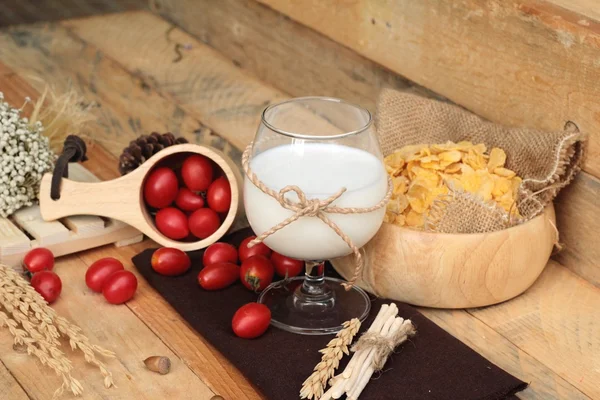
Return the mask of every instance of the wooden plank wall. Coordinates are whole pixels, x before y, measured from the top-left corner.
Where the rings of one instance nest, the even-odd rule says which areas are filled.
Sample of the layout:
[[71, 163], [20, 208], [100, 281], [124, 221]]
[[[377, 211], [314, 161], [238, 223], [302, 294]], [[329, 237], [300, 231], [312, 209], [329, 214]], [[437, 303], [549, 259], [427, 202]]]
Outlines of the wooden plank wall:
[[[253, 69], [240, 68], [232, 59], [157, 17], [143, 12], [73, 21], [44, 26], [15, 28], [0, 34], [0, 59], [23, 76], [38, 75], [64, 89], [72, 84], [90, 100], [102, 105], [95, 110], [100, 120], [94, 136], [115, 156], [130, 139], [144, 132], [169, 129], [184, 134], [194, 142], [208, 143], [237, 153], [253, 136], [260, 110], [267, 104], [298, 93], [283, 88], [287, 85], [282, 74], [275, 83], [267, 72], [262, 80]], [[421, 310], [425, 315], [509, 372], [531, 380], [531, 387], [521, 395], [523, 399], [587, 399], [600, 396], [600, 373], [595, 364], [598, 357], [598, 339], [589, 320], [597, 317], [600, 305], [596, 299], [599, 289], [552, 261], [533, 289], [514, 301], [477, 310]], [[243, 398], [247, 384], [233, 368], [225, 368], [214, 361], [218, 354], [199, 341], [177, 316], [175, 322], [155, 317], [167, 311], [160, 298], [150, 294], [137, 302], [134, 312], [146, 320], [151, 329], [162, 338], [179, 337], [173, 351], [195, 355], [189, 366], [198, 376], [205, 377], [227, 398]], [[297, 29], [303, 39], [315, 46], [312, 61], [319, 66], [321, 42], [336, 47], [330, 54], [342, 54], [343, 46], [322, 37], [292, 20], [280, 16], [276, 21], [291, 29]], [[278, 15], [265, 6], [241, 1], [256, 12]], [[192, 15], [209, 11], [199, 0], [187, 12]], [[272, 27], [268, 46], [283, 47], [277, 40], [277, 31]], [[305, 80], [311, 77], [307, 74], [296, 76], [295, 90], [300, 91]], [[334, 89], [327, 79], [321, 79], [323, 95]], [[307, 51], [296, 56], [290, 49], [288, 63], [311, 54]], [[374, 101], [376, 93], [367, 86], [361, 95]], [[213, 134], [213, 130], [232, 141], [239, 149], [232, 148], [221, 138]], [[230, 385], [219, 376], [236, 376], [237, 385]], [[591, 187], [588, 198], [592, 206], [596, 188]], [[238, 30], [251, 25], [239, 18]], [[364, 58], [358, 58], [367, 66], [377, 66]], [[140, 248], [133, 246], [132, 255]], [[255, 52], [248, 49], [248, 58]], [[260, 13], [248, 19], [260, 18]]]
[[[587, 17], [545, 1], [527, 1], [509, 2], [470, 0], [455, 2], [436, 0], [386, 2], [317, 0], [294, 2], [283, 0], [228, 0], [153, 0], [151, 7], [207, 44], [262, 80], [294, 96], [321, 94], [346, 98], [373, 110], [379, 90], [384, 87], [415, 91], [428, 96], [445, 97], [491, 120], [509, 125], [521, 125], [544, 129], [562, 129], [566, 120], [574, 120], [590, 137], [590, 149], [584, 173], [556, 199], [557, 217], [564, 250], [556, 256], [557, 260], [595, 285], [600, 286], [600, 247], [595, 244], [600, 232], [600, 205], [595, 200], [600, 191], [600, 26], [592, 11]], [[585, 10], [585, 0], [570, 1]]]
[[235, 65], [253, 73], [259, 79], [295, 96], [322, 95], [338, 97], [355, 102], [373, 110], [379, 90], [384, 86], [402, 90], [411, 89], [424, 93], [425, 89], [326, 37], [253, 0], [223, 0], [216, 2], [209, 0], [158, 0], [153, 3], [162, 16], [189, 31], [205, 44], [214, 48], [232, 60]]
[[[466, 0], [461, 1], [427, 0], [418, 1], [308, 0], [297, 2], [282, 0], [258, 0], [263, 3], [306, 25], [401, 75], [438, 93], [488, 119], [511, 125], [519, 125], [551, 130], [562, 129], [566, 120], [571, 120], [595, 139], [600, 136], [600, 104], [597, 100], [600, 93], [600, 22], [554, 5], [551, 1], [525, 0], [510, 1]], [[590, 153], [585, 170], [600, 177], [600, 140], [590, 140]]]
[[28, 23], [43, 21], [50, 21], [99, 14], [125, 11], [145, 8], [148, 2], [144, 0], [4, 0], [0, 2], [0, 27]]

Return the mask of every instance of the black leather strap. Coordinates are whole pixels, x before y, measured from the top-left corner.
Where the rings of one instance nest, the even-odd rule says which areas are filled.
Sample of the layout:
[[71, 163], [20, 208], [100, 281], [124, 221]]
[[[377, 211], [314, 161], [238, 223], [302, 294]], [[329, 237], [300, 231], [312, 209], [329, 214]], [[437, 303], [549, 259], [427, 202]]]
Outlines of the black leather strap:
[[53, 173], [51, 185], [51, 198], [57, 201], [60, 197], [60, 192], [61, 182], [63, 177], [68, 178], [68, 163], [71, 162], [87, 161], [86, 152], [87, 148], [85, 142], [79, 137], [75, 135], [69, 135], [65, 140], [62, 153], [56, 161]]

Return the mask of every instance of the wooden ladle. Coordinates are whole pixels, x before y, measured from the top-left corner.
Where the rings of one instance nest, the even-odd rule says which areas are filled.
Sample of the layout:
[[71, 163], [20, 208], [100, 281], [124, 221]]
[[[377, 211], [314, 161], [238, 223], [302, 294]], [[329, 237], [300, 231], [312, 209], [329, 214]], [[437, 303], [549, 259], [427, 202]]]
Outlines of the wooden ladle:
[[[242, 176], [237, 166], [223, 153], [213, 148], [192, 144], [180, 144], [165, 148], [147, 160], [131, 173], [113, 180], [96, 183], [77, 182], [63, 178], [60, 191], [60, 199], [54, 200], [50, 197], [52, 174], [47, 174], [42, 178], [39, 197], [41, 214], [44, 220], [51, 221], [73, 215], [95, 215], [120, 220], [134, 227], [161, 245], [167, 247], [174, 247], [184, 251], [190, 251], [204, 248], [220, 239], [229, 229], [242, 206], [241, 195]], [[187, 153], [194, 153], [204, 155], [216, 163], [223, 171], [231, 186], [231, 208], [217, 231], [205, 239], [193, 242], [176, 241], [168, 238], [158, 231], [143, 199], [143, 185], [150, 171], [160, 162], [171, 156], [183, 155]]]

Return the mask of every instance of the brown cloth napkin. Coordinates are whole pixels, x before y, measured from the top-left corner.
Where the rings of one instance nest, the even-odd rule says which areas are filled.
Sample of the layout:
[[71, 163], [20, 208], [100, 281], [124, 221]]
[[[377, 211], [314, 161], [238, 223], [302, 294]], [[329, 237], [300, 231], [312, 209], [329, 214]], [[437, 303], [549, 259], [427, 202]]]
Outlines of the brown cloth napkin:
[[[324, 347], [332, 336], [303, 336], [286, 332], [272, 327], [260, 338], [252, 340], [238, 339], [231, 330], [231, 319], [236, 310], [245, 303], [256, 301], [257, 296], [246, 289], [239, 283], [224, 290], [211, 292], [202, 290], [197, 283], [197, 274], [202, 268], [202, 251], [189, 253], [192, 260], [192, 269], [180, 277], [165, 277], [154, 272], [149, 264], [154, 249], [149, 249], [133, 257], [133, 263], [144, 277], [177, 311], [181, 316], [240, 370], [268, 399], [277, 400], [298, 399], [301, 386], [320, 359], [319, 349]], [[382, 374], [375, 377], [360, 396], [360, 400], [496, 400], [515, 399], [514, 394], [526, 388], [527, 384], [505, 372], [475, 352], [426, 318], [411, 306], [398, 302], [399, 316], [411, 319], [419, 331], [414, 338], [400, 346], [388, 361]], [[253, 234], [248, 228], [225, 237], [222, 241], [238, 245], [246, 237]], [[368, 328], [382, 304], [390, 302], [383, 299], [373, 299], [370, 317], [362, 325], [361, 332]], [[343, 370], [350, 357], [344, 357], [339, 371]], [[327, 274], [331, 277], [334, 272], [331, 268]]]

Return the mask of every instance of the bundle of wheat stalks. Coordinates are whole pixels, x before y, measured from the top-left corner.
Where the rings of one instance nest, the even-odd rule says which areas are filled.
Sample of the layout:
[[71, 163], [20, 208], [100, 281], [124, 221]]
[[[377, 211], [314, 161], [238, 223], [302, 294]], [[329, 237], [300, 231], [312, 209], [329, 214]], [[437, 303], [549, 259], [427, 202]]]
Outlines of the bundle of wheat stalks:
[[65, 390], [70, 391], [75, 395], [80, 395], [83, 391], [83, 387], [80, 382], [71, 375], [73, 368], [72, 363], [60, 349], [60, 338], [68, 339], [71, 349], [83, 351], [86, 362], [97, 366], [104, 378], [104, 384], [106, 388], [113, 386], [112, 375], [96, 355], [114, 358], [115, 354], [96, 345], [90, 344], [89, 339], [81, 333], [81, 329], [64, 318], [59, 316], [31, 286], [25, 279], [10, 267], [0, 264], [0, 327], [7, 327], [14, 339], [14, 345], [24, 349], [30, 355], [37, 357], [41, 363], [53, 369], [57, 375], [61, 377], [63, 383], [55, 392], [53, 398], [60, 396]]

